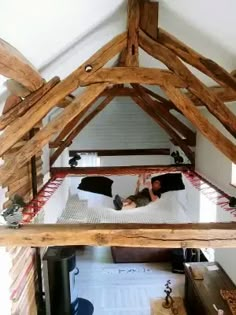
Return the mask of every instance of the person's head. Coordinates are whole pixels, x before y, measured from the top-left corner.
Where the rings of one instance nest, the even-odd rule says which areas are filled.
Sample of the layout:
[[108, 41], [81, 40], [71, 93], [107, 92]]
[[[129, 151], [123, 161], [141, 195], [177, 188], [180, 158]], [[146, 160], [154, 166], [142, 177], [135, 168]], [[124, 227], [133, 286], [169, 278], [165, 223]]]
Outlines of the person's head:
[[158, 180], [156, 180], [152, 182], [152, 189], [154, 192], [159, 190], [161, 187], [161, 182]]

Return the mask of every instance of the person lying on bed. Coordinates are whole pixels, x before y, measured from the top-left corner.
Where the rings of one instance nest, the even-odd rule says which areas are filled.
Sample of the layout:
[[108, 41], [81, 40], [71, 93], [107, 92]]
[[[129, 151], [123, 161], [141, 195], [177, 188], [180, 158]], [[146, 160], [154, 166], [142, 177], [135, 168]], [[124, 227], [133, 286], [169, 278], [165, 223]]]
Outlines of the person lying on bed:
[[[139, 207], [145, 206], [151, 202], [156, 200], [160, 198], [161, 196], [160, 190], [161, 188], [161, 184], [159, 180], [151, 181], [150, 175], [143, 174], [145, 175], [141, 176], [141, 174], [138, 179], [135, 194], [130, 196], [125, 199], [123, 199], [118, 195], [116, 195], [113, 201], [116, 210], [131, 209]], [[140, 187], [142, 184], [146, 187], [140, 191]]]

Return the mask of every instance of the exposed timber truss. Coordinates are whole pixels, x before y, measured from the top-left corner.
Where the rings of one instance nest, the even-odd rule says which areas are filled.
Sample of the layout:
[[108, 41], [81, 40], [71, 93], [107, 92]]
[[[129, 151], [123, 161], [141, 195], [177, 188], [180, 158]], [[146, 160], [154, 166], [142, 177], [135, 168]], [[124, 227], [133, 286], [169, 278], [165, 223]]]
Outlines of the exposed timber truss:
[[[158, 27], [158, 3], [141, 0], [128, 0], [128, 24], [127, 31], [117, 36], [100, 49], [83, 64], [62, 81], [57, 76], [46, 83], [41, 76], [24, 57], [14, 48], [2, 40], [0, 42], [0, 74], [10, 78], [9, 87], [11, 95], [6, 101], [6, 105], [0, 120], [0, 130], [4, 130], [0, 137], [0, 156], [4, 156], [11, 149], [47, 115], [52, 108], [59, 106], [63, 108], [62, 112], [36, 133], [0, 167], [0, 184], [5, 185], [9, 180], [14, 181], [15, 174], [29, 161], [40, 152], [46, 144], [55, 149], [50, 158], [51, 166], [64, 150], [87, 124], [117, 96], [130, 96], [139, 107], [154, 119], [156, 123], [164, 129], [173, 143], [178, 145], [194, 166], [194, 153], [192, 149], [196, 142], [196, 134], [173, 114], [172, 110], [176, 110], [182, 114], [218, 149], [230, 160], [236, 164], [236, 145], [205, 118], [199, 110], [199, 106], [205, 106], [209, 111], [235, 139], [236, 133], [236, 116], [226, 107], [225, 102], [236, 100], [236, 82], [235, 73], [229, 73], [213, 61], [204, 57], [165, 31]], [[153, 68], [145, 68], [139, 65], [139, 48], [143, 49], [146, 53], [165, 64], [168, 70]], [[185, 64], [191, 65], [217, 82], [218, 86], [208, 87], [197, 78]], [[167, 97], [167, 99], [143, 86], [145, 84], [158, 85]], [[103, 66], [116, 55], [120, 55], [118, 64], [110, 69]], [[148, 236], [158, 233], [163, 233], [162, 228], [154, 227], [147, 231]], [[71, 93], [82, 86], [87, 88], [81, 95], [74, 97]], [[97, 100], [105, 96], [99, 105], [88, 114], [88, 111]], [[236, 231], [236, 226], [230, 225], [229, 234]], [[82, 227], [77, 234], [80, 238], [86, 229]], [[110, 233], [109, 229], [102, 227], [100, 233]], [[136, 233], [132, 229], [128, 228], [132, 235]], [[213, 233], [218, 233], [219, 224]], [[199, 231], [203, 231], [205, 227], [200, 226]], [[140, 234], [145, 233], [138, 227]], [[117, 234], [122, 230], [117, 227]], [[166, 231], [168, 240], [169, 227]], [[95, 228], [90, 226], [90, 232]], [[147, 245], [140, 241], [140, 245]], [[112, 244], [108, 238], [107, 243]], [[54, 231], [56, 227], [49, 230]]]

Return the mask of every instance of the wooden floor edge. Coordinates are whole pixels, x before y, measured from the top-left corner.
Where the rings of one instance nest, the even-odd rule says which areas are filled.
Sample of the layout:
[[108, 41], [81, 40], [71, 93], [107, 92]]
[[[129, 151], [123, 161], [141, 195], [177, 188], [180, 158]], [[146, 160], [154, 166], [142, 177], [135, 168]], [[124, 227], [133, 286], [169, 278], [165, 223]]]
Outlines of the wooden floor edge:
[[204, 247], [221, 248], [228, 248], [236, 247], [236, 222], [231, 222], [227, 223], [172, 224], [41, 224], [30, 224], [23, 226], [18, 229], [12, 229], [2, 226], [0, 228], [0, 246], [35, 246], [39, 247], [52, 246], [71, 246], [80, 245], [103, 246], [155, 247], [166, 248], [200, 248]]

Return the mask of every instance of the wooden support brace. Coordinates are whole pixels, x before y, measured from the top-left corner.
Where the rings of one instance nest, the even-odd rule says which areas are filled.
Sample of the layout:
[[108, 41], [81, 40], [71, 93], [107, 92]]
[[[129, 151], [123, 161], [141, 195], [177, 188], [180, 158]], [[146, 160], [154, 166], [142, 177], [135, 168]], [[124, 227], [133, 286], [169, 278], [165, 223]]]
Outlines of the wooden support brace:
[[38, 122], [57, 104], [65, 97], [77, 88], [80, 84], [80, 80], [83, 80], [89, 76], [92, 76], [95, 72], [109, 61], [113, 57], [121, 51], [126, 45], [127, 33], [122, 34], [117, 36], [99, 50], [89, 59], [82, 65], [52, 89], [20, 118], [16, 119], [12, 124], [0, 137], [1, 146], [0, 149], [0, 157], [5, 152], [20, 139], [30, 130], [34, 127], [34, 125]]
[[139, 63], [138, 58], [138, 51], [139, 47], [138, 42], [138, 31], [140, 15], [140, 11], [139, 4], [140, 0], [128, 0], [128, 32], [127, 45], [127, 49], [125, 61], [125, 65], [128, 66], [138, 66]]
[[33, 91], [39, 88], [43, 85], [43, 80], [39, 73], [21, 53], [16, 49], [8, 43], [2, 39], [0, 39], [0, 74], [7, 77], [15, 80], [20, 83], [24, 86], [31, 91]]
[[143, 86], [141, 86], [144, 91], [160, 102], [163, 103], [168, 110], [172, 109], [176, 109], [176, 107], [172, 102], [158, 94], [147, 88]]
[[110, 103], [113, 98], [112, 96], [108, 96], [101, 104], [83, 119], [81, 123], [77, 124], [79, 125], [75, 127], [65, 140], [60, 146], [52, 155], [50, 158], [50, 167], [54, 163], [67, 146], [71, 145], [70, 144], [73, 140], [86, 125], [100, 112]]
[[14, 174], [17, 169], [21, 167], [33, 156], [42, 149], [44, 145], [48, 143], [53, 134], [62, 128], [63, 128], [75, 117], [85, 108], [92, 102], [107, 88], [107, 84], [95, 84], [90, 87], [82, 94], [76, 99], [61, 113], [36, 134], [33, 138], [28, 141], [22, 149], [16, 154], [14, 159], [10, 160], [6, 163], [0, 168], [0, 183], [5, 182], [8, 178]]
[[211, 124], [200, 112], [194, 105], [190, 99], [179, 90], [167, 84], [162, 87], [166, 94], [170, 99], [183, 113], [199, 130], [204, 136], [226, 156], [234, 163], [236, 163], [236, 146], [226, 137]]
[[148, 53], [155, 58], [161, 61], [171, 70], [183, 80], [188, 86], [189, 91], [195, 95], [205, 104], [208, 109], [223, 125], [235, 138], [236, 136], [236, 116], [227, 108], [225, 104], [218, 99], [198, 78], [194, 76], [191, 72], [176, 56], [173, 52], [164, 46], [155, 41], [148, 36], [141, 30], [140, 31], [139, 42], [141, 47]]
[[17, 229], [11, 229], [1, 226], [0, 229], [0, 246], [35, 246], [39, 247], [56, 246], [84, 245], [97, 246], [117, 246], [140, 247], [178, 248], [200, 248], [204, 247], [219, 248], [225, 248], [236, 247], [236, 223], [217, 223], [185, 224], [105, 224], [47, 224], [39, 225], [29, 224]]
[[125, 166], [115, 166], [93, 167], [78, 167], [74, 168], [66, 167], [52, 167], [50, 170], [52, 176], [60, 177], [77, 175], [75, 176], [98, 175], [102, 175], [107, 176], [116, 175], [120, 176], [127, 175], [131, 175], [135, 176], [146, 173], [154, 174], [162, 172], [183, 172], [188, 170], [193, 167], [189, 164], [184, 165], [147, 165]]
[[105, 149], [103, 150], [99, 149], [98, 151], [97, 149], [91, 150], [70, 150], [69, 152], [69, 156], [72, 157], [76, 154], [85, 153], [97, 153], [97, 156], [116, 156], [143, 155], [170, 155], [170, 149], [168, 148], [161, 148], [157, 149], [127, 149], [109, 150]]
[[6, 100], [5, 104], [2, 111], [2, 115], [6, 114], [6, 113], [12, 109], [18, 104], [22, 101], [21, 97], [13, 95], [9, 95]]
[[157, 2], [151, 2], [146, 0], [140, 2], [140, 28], [147, 34], [154, 39], [157, 39], [158, 35], [158, 15], [159, 3]]
[[96, 83], [102, 83], [106, 82], [110, 84], [126, 84], [131, 83], [144, 84], [157, 85], [161, 85], [165, 82], [168, 82], [172, 84], [176, 87], [185, 88], [187, 87], [187, 83], [186, 83], [170, 71], [166, 70], [150, 68], [132, 67], [116, 67], [109, 69], [101, 69], [94, 74], [91, 78], [81, 79], [81, 85], [84, 86]]
[[183, 136], [187, 139], [188, 143], [192, 146], [196, 146], [196, 135], [193, 131], [180, 121], [174, 116], [165, 108], [165, 104], [155, 101], [146, 93], [144, 88], [140, 86], [136, 85], [133, 85], [133, 88], [136, 90], [138, 95], [148, 104], [150, 108], [162, 118], [170, 125], [175, 129]]
[[144, 110], [161, 128], [163, 128], [170, 137], [170, 138], [174, 139], [174, 140], [183, 151], [192, 164], [194, 164], [195, 159], [194, 158], [194, 154], [190, 148], [188, 146], [174, 130], [170, 127], [168, 123], [153, 111], [153, 109], [148, 106], [141, 98], [137, 97], [132, 97], [132, 98], [136, 104]]
[[182, 59], [191, 65], [210, 77], [221, 85], [227, 87], [229, 87], [236, 91], [236, 80], [233, 75], [232, 75], [210, 59], [206, 58], [192, 49], [176, 38], [172, 35], [160, 28], [159, 27], [158, 40], [159, 42], [170, 49]]
[[14, 121], [19, 117], [26, 113], [29, 108], [30, 108], [41, 98], [57, 84], [61, 81], [60, 80], [59, 77], [54, 77], [54, 78], [34, 92], [33, 92], [23, 100], [5, 114], [1, 116], [0, 117], [0, 130], [4, 129], [7, 125], [11, 124]]
[[87, 111], [91, 108], [98, 98], [97, 98], [90, 104], [77, 116], [66, 125], [59, 134], [49, 145], [50, 148], [56, 148], [60, 146], [61, 146], [62, 143], [64, 138], [73, 130], [78, 123], [83, 117]]

